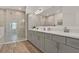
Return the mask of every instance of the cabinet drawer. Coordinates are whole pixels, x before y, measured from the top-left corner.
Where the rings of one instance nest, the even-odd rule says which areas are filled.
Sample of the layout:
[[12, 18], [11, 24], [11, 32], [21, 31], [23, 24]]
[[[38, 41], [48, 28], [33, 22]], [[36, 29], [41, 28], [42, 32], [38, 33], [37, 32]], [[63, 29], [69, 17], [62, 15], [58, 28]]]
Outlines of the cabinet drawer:
[[79, 40], [77, 39], [70, 38], [66, 38], [67, 40], [67, 45], [69, 45], [76, 48], [79, 48]]
[[65, 43], [65, 37], [56, 35], [53, 35], [53, 38], [51, 38], [57, 42], [61, 43]]
[[57, 46], [56, 42], [50, 41], [52, 40], [45, 39], [45, 52], [50, 53], [57, 53]]
[[63, 45], [65, 44], [60, 44], [59, 47], [59, 53], [79, 53], [79, 50], [76, 49], [69, 46]]

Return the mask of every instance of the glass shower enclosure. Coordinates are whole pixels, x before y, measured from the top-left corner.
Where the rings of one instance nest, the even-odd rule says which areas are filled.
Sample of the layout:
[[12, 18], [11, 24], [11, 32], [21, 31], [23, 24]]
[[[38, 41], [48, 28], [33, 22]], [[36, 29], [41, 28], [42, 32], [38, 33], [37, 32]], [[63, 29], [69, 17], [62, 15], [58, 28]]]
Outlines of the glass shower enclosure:
[[25, 16], [24, 18], [25, 12], [16, 10], [8, 9], [0, 9], [0, 43], [14, 42], [21, 41], [25, 39], [25, 26], [24, 28], [25, 24]]

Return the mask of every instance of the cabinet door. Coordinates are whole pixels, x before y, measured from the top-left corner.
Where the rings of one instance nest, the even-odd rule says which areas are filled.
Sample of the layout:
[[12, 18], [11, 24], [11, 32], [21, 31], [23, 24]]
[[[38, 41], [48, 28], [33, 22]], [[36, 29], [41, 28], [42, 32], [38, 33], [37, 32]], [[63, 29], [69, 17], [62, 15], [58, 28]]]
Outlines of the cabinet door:
[[32, 41], [32, 31], [28, 30], [28, 34], [27, 37], [29, 41]]
[[37, 33], [38, 32], [34, 31], [32, 33], [32, 43], [35, 45], [37, 45], [37, 40], [38, 38]]
[[67, 45], [70, 45], [71, 46], [79, 49], [79, 39], [70, 38], [66, 38], [67, 40]]
[[37, 33], [33, 33], [34, 38], [33, 38], [35, 42], [36, 43], [34, 43], [37, 48], [39, 48], [40, 44], [39, 35], [38, 36], [39, 32], [35, 32]]
[[28, 33], [28, 40], [35, 45], [36, 45], [36, 38], [37, 40], [36, 32], [34, 31], [29, 30]]
[[31, 40], [31, 44], [32, 43], [38, 48], [44, 52], [44, 33], [35, 31], [29, 31], [29, 35], [28, 38], [30, 42]]
[[57, 42], [61, 43], [65, 43], [65, 37], [55, 35], [54, 34], [52, 39], [56, 41]]
[[56, 42], [52, 41], [48, 39], [45, 39], [45, 52], [50, 53], [57, 53], [57, 46]]
[[43, 53], [45, 51], [44, 46], [44, 40], [45, 42], [44, 37], [44, 33], [42, 32], [39, 33], [39, 38], [38, 38], [40, 41], [40, 46], [39, 47], [41, 51], [42, 49]]
[[53, 36], [53, 35], [49, 33], [45, 33], [45, 39], [47, 39], [52, 40]]
[[36, 36], [39, 37], [35, 40], [36, 42], [36, 47], [37, 47], [44, 52], [44, 33], [40, 32], [36, 32]]
[[60, 44], [59, 47], [59, 53], [79, 53], [79, 50], [66, 45], [62, 44]]

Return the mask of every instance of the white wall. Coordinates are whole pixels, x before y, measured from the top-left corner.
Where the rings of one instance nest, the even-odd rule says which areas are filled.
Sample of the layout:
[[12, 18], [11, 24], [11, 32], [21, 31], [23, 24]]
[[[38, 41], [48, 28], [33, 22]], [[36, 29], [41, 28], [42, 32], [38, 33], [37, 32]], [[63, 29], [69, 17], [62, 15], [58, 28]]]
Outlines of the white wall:
[[79, 26], [79, 7], [75, 6], [65, 6], [67, 7], [63, 7], [63, 16], [64, 20], [63, 18], [64, 22], [63, 20], [64, 26]]
[[76, 26], [79, 26], [79, 6], [77, 7], [76, 8]]

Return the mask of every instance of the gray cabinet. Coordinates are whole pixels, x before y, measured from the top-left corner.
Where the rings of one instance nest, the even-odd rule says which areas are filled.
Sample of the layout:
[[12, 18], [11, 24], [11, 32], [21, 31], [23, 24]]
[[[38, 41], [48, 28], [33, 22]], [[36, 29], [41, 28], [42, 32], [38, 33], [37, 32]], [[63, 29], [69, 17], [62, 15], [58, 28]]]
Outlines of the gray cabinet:
[[67, 40], [67, 45], [70, 45], [71, 46], [79, 49], [79, 39], [70, 38], [66, 38]]
[[40, 41], [39, 36], [39, 32], [36, 32], [37, 39], [34, 39], [34, 40], [36, 44], [35, 46], [39, 48], [40, 46]]
[[35, 45], [37, 45], [37, 38], [38, 40], [37, 32], [36, 31], [32, 31], [32, 39], [31, 37], [32, 41], [31, 42]]
[[50, 53], [56, 53], [57, 51], [57, 46], [56, 42], [52, 41], [48, 39], [45, 39], [45, 52]]
[[56, 52], [63, 53], [79, 53], [79, 39], [70, 38], [62, 36], [54, 35], [55, 34], [46, 33], [42, 32], [34, 31], [29, 30], [28, 33], [28, 40], [32, 42], [35, 46], [41, 50], [41, 51], [49, 53], [58, 53]]
[[37, 43], [37, 47], [44, 52], [45, 52], [44, 47], [44, 33], [42, 32], [37, 32], [37, 38], [38, 36]]
[[79, 50], [66, 45], [62, 44], [60, 44], [59, 47], [59, 53], [79, 53]]
[[47, 39], [52, 40], [53, 36], [53, 35], [49, 33], [45, 33], [44, 35], [46, 40]]
[[50, 53], [56, 53], [57, 51], [57, 46], [56, 41], [55, 43], [52, 39], [51, 41], [51, 35], [49, 34], [45, 34], [45, 52]]
[[28, 34], [27, 37], [29, 41], [32, 41], [33, 35], [32, 37], [33, 31], [28, 30]]
[[28, 39], [29, 41], [35, 45], [36, 45], [37, 36], [36, 35], [36, 31], [31, 31], [30, 29], [28, 36], [29, 34]]
[[29, 36], [28, 37], [30, 42], [31, 40], [31, 44], [32, 43], [38, 48], [42, 51], [44, 52], [44, 33], [35, 31], [29, 31]]
[[65, 43], [65, 37], [56, 35], [53, 35], [53, 38], [51, 38], [57, 42], [61, 43]]

